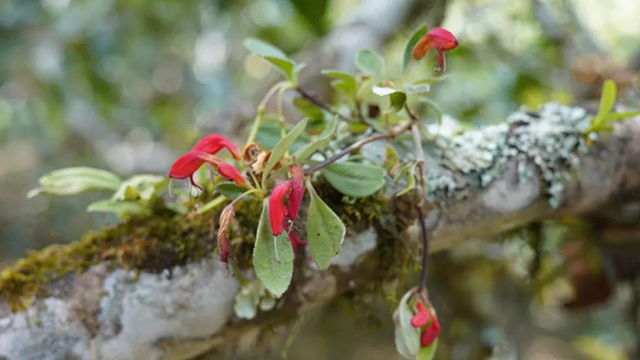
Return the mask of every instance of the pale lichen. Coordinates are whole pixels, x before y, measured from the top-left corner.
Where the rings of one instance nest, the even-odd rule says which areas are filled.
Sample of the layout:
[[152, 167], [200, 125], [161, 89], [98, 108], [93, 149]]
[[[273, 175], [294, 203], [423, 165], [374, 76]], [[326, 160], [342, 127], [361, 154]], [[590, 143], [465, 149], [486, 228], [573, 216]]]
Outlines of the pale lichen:
[[510, 116], [505, 123], [488, 126], [475, 131], [468, 131], [450, 139], [438, 138], [435, 146], [427, 149], [431, 158], [440, 158], [442, 161], [427, 164], [427, 196], [430, 200], [435, 201], [461, 196], [461, 190], [470, 186], [476, 188], [486, 188], [504, 174], [506, 163], [516, 160], [520, 183], [526, 182], [538, 173], [544, 182], [547, 195], [551, 206], [558, 207], [561, 203], [566, 184], [571, 177], [573, 169], [577, 168], [580, 162], [580, 153], [586, 152], [587, 147], [583, 132], [589, 126], [589, 119], [585, 110], [581, 108], [564, 106], [556, 103], [550, 103], [543, 106], [536, 113], [522, 109]]

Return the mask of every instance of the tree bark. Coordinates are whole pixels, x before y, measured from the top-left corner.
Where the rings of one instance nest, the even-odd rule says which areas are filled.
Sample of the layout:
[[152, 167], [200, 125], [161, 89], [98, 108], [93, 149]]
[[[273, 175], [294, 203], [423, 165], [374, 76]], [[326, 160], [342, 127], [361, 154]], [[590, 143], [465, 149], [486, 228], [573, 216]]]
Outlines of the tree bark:
[[[334, 259], [329, 270], [322, 273], [312, 266], [308, 258], [299, 257], [292, 285], [273, 310], [261, 312], [252, 320], [241, 320], [234, 315], [233, 306], [236, 295], [241, 287], [236, 277], [230, 277], [214, 256], [182, 266], [177, 266], [159, 273], [125, 271], [103, 263], [91, 267], [81, 274], [71, 274], [49, 285], [50, 296], [38, 298], [25, 312], [11, 313], [4, 307], [0, 321], [0, 358], [15, 359], [189, 359], [205, 353], [247, 355], [263, 337], [263, 329], [285, 326], [303, 313], [319, 307], [341, 295], [385, 281], [379, 274], [391, 268], [394, 260], [383, 259], [380, 248], [394, 246], [409, 250], [418, 259], [420, 251], [417, 239], [417, 227], [414, 221], [389, 243], [384, 225], [355, 233], [345, 240], [341, 253]], [[582, 109], [549, 104], [536, 113], [520, 111], [511, 116], [507, 123], [470, 131], [447, 140], [439, 135], [425, 143], [427, 194], [433, 209], [426, 219], [433, 238], [431, 252], [443, 251], [467, 240], [490, 237], [544, 218], [588, 213], [622, 194], [637, 190], [640, 186], [640, 118], [628, 119], [615, 124], [615, 130], [587, 145], [581, 130], [588, 118]], [[388, 183], [389, 213], [384, 214], [385, 219], [412, 219], [408, 198], [394, 198], [394, 184]], [[367, 145], [361, 153], [372, 161], [381, 162], [386, 144], [378, 142]], [[404, 144], [398, 140], [393, 144], [402, 150]], [[446, 127], [438, 130], [444, 135]]]

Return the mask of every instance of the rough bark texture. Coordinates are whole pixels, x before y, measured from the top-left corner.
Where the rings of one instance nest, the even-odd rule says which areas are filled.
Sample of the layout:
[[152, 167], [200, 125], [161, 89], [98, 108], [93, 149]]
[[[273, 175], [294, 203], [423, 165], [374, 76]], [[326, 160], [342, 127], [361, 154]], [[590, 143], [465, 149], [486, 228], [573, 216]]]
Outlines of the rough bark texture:
[[[333, 260], [333, 266], [326, 272], [317, 271], [302, 257], [298, 258], [293, 284], [273, 310], [259, 313], [253, 321], [242, 320], [234, 317], [233, 304], [240, 287], [237, 278], [227, 276], [225, 270], [214, 257], [166, 270], [160, 274], [144, 272], [137, 274], [100, 263], [81, 274], [72, 274], [50, 285], [51, 295], [37, 300], [26, 312], [11, 313], [4, 309], [0, 323], [0, 358], [18, 359], [188, 359], [206, 353], [250, 354], [252, 348], [262, 338], [267, 327], [274, 333], [304, 312], [322, 305], [342, 294], [381, 281], [377, 271], [385, 271], [394, 265], [380, 263], [380, 249], [400, 246], [419, 253], [415, 225], [401, 228], [406, 230], [394, 238], [383, 237], [384, 225], [374, 229], [367, 229], [346, 239], [341, 254]], [[580, 131], [589, 119], [583, 109], [549, 104], [536, 113], [521, 111], [514, 114], [506, 123], [468, 132], [448, 139], [439, 136], [424, 143], [427, 160], [428, 198], [437, 208], [428, 217], [433, 239], [432, 251], [441, 251], [467, 240], [495, 235], [542, 218], [590, 212], [617, 195], [640, 188], [640, 117], [617, 123], [614, 131], [588, 145]], [[389, 196], [389, 219], [410, 218], [406, 201]], [[362, 151], [373, 162], [380, 162], [385, 143], [372, 143]], [[409, 145], [397, 140], [396, 147], [409, 149]], [[448, 130], [446, 126], [438, 130], [443, 136]]]

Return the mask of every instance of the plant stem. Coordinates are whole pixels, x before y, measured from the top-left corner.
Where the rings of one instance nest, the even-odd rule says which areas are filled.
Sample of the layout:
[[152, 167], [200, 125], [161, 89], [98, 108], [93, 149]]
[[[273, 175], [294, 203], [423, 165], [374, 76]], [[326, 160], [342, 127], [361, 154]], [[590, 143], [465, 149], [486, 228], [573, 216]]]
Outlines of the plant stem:
[[304, 98], [316, 106], [322, 109], [343, 120], [349, 122], [353, 120], [349, 117], [345, 116], [332, 109], [328, 106], [322, 102], [317, 99], [313, 96], [300, 87], [295, 87], [295, 90]]
[[266, 105], [268, 101], [273, 95], [277, 91], [284, 86], [290, 86], [290, 82], [286, 81], [282, 81], [277, 83], [269, 89], [258, 106], [255, 119], [251, 130], [246, 142], [245, 148], [254, 141], [256, 136], [263, 117]]
[[323, 168], [328, 165], [336, 161], [350, 153], [360, 148], [364, 145], [371, 142], [382, 139], [391, 138], [395, 137], [407, 131], [411, 128], [411, 123], [408, 123], [400, 127], [395, 130], [391, 130], [388, 132], [375, 134], [354, 143], [330, 157], [319, 163], [309, 168], [305, 169], [304, 174], [309, 175], [318, 170]]
[[418, 214], [418, 220], [420, 227], [421, 237], [423, 245], [422, 262], [422, 267], [420, 276], [420, 280], [418, 288], [418, 293], [422, 293], [425, 288], [426, 290], [426, 284], [428, 272], [429, 258], [429, 243], [428, 234], [424, 218], [424, 214], [421, 206], [417, 206]]

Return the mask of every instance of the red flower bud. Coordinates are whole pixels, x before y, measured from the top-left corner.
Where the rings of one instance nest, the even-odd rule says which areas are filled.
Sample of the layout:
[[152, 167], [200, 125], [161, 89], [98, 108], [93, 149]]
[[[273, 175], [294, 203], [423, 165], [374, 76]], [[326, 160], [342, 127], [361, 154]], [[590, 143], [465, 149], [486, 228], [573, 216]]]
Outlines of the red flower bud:
[[419, 328], [427, 324], [431, 317], [430, 313], [428, 312], [423, 303], [420, 299], [416, 303], [417, 313], [412, 317], [411, 321], [411, 325], [416, 328]]
[[269, 215], [272, 232], [275, 237], [281, 233], [282, 233], [284, 227], [285, 211], [285, 206], [284, 201], [288, 199], [293, 184], [289, 181], [280, 184], [274, 188], [270, 197], [269, 198]]
[[453, 34], [447, 30], [442, 28], [434, 28], [421, 38], [416, 44], [413, 49], [412, 55], [414, 59], [418, 60], [423, 58], [426, 54], [429, 48], [433, 47], [438, 53], [438, 63], [442, 71], [444, 72], [445, 66], [445, 61], [444, 52], [454, 49], [458, 46], [457, 40]]
[[212, 134], [207, 136], [198, 142], [191, 150], [201, 151], [208, 154], [214, 155], [218, 153], [222, 148], [226, 148], [236, 160], [240, 158], [240, 153], [237, 147], [232, 141], [225, 137], [219, 134]]
[[245, 180], [241, 174], [240, 174], [236, 168], [229, 164], [223, 162], [218, 164], [218, 171], [220, 175], [224, 178], [228, 179], [233, 180], [236, 184], [241, 186], [245, 184]]
[[441, 330], [440, 324], [437, 318], [433, 312], [432, 320], [429, 326], [422, 332], [421, 337], [421, 346], [426, 347], [432, 344], [439, 335]]
[[287, 210], [287, 216], [291, 218], [292, 221], [295, 221], [304, 195], [304, 173], [301, 165], [295, 164], [290, 166], [290, 171], [292, 186], [292, 191], [289, 200]]

